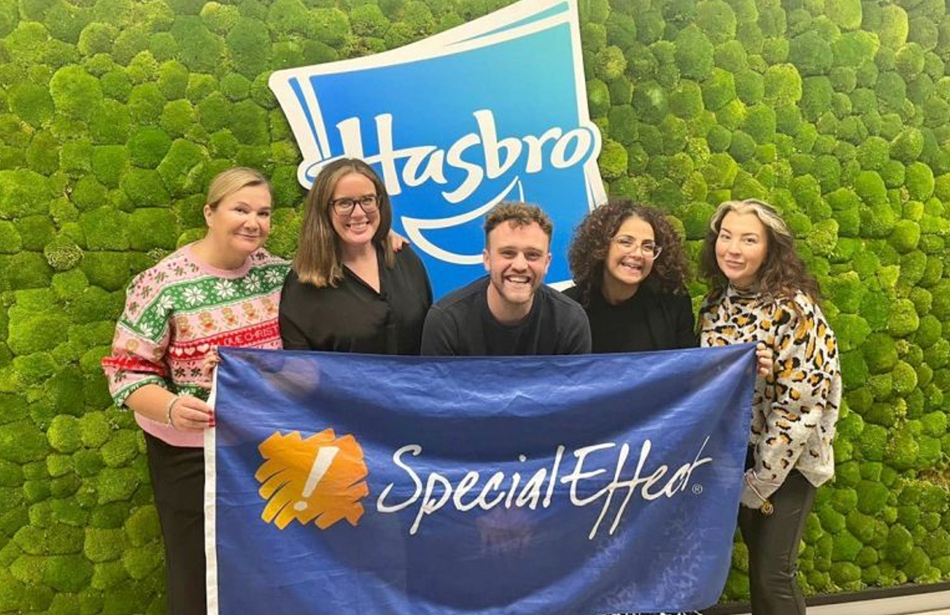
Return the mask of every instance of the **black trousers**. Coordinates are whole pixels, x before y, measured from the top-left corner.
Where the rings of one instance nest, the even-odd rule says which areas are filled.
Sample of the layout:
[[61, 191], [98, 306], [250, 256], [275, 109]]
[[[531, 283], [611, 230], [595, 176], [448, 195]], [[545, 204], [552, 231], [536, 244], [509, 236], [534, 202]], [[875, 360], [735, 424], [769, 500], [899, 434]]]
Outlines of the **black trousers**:
[[204, 493], [204, 452], [202, 448], [174, 447], [145, 432], [148, 461], [155, 501], [163, 536], [165, 552], [167, 606], [169, 615], [206, 615], [206, 567], [205, 562], [203, 505]]
[[798, 470], [792, 470], [781, 487], [769, 498], [774, 507], [773, 515], [765, 516], [760, 511], [740, 506], [739, 525], [749, 552], [749, 567], [752, 615], [805, 615], [804, 599], [796, 578], [798, 550], [806, 518], [814, 502], [816, 489]]

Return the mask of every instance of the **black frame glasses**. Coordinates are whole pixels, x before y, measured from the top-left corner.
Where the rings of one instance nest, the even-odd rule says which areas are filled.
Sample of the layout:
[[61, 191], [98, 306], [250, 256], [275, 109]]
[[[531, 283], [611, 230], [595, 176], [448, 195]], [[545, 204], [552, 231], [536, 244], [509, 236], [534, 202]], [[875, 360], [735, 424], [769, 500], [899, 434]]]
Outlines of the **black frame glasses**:
[[341, 215], [348, 215], [352, 213], [358, 203], [363, 211], [368, 214], [377, 211], [379, 207], [379, 199], [378, 195], [373, 194], [371, 195], [366, 195], [356, 198], [345, 197], [331, 200], [330, 204], [334, 209], [335, 212]]

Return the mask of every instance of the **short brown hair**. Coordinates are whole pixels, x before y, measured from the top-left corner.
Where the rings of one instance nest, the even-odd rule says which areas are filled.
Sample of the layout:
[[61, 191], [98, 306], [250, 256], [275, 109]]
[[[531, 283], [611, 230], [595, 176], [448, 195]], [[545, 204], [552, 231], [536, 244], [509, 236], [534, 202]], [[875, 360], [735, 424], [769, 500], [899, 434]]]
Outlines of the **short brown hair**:
[[553, 234], [553, 224], [550, 218], [539, 206], [522, 202], [502, 202], [493, 208], [486, 218], [484, 224], [486, 247], [488, 243], [489, 233], [503, 222], [508, 222], [516, 227], [528, 226], [532, 223], [537, 223], [548, 237], [549, 245]]
[[307, 196], [303, 223], [300, 230], [297, 251], [293, 261], [293, 268], [302, 283], [308, 283], [320, 288], [328, 286], [335, 287], [343, 278], [342, 250], [341, 241], [333, 227], [331, 219], [331, 201], [338, 181], [347, 174], [356, 173], [364, 176], [372, 182], [376, 191], [378, 205], [379, 225], [372, 239], [373, 244], [384, 251], [386, 267], [394, 267], [395, 259], [387, 237], [392, 224], [392, 211], [390, 201], [384, 185], [373, 169], [364, 161], [353, 158], [342, 158], [325, 165], [315, 179]]
[[711, 284], [711, 294], [720, 294], [728, 284], [728, 280], [719, 267], [715, 250], [724, 217], [730, 212], [741, 214], [753, 213], [765, 227], [767, 237], [767, 254], [757, 274], [758, 293], [773, 298], [793, 299], [797, 292], [802, 292], [817, 304], [820, 299], [820, 288], [816, 279], [807, 272], [804, 262], [794, 249], [794, 237], [784, 221], [771, 205], [755, 199], [725, 201], [720, 205], [710, 220], [710, 227], [703, 244], [701, 258], [701, 271]]
[[259, 171], [246, 167], [235, 167], [222, 171], [213, 177], [209, 185], [206, 201], [206, 205], [214, 212], [223, 199], [246, 187], [263, 185], [272, 193], [271, 187], [268, 181]]
[[612, 198], [605, 204], [599, 206], [589, 213], [576, 230], [569, 249], [568, 259], [574, 282], [582, 290], [582, 304], [587, 305], [592, 292], [602, 286], [604, 263], [612, 241], [622, 224], [631, 217], [640, 218], [650, 225], [654, 232], [656, 244], [664, 250], [654, 263], [653, 270], [644, 281], [643, 285], [662, 293], [686, 294], [686, 284], [689, 278], [689, 269], [683, 250], [681, 239], [674, 228], [660, 210], [622, 198]]

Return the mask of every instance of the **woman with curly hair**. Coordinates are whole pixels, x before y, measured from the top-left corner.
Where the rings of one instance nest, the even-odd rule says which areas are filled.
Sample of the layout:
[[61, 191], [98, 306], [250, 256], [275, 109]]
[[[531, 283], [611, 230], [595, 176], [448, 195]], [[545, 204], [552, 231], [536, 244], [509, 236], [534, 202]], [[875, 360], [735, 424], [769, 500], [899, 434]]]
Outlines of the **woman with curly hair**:
[[593, 210], [578, 227], [569, 250], [569, 262], [576, 286], [564, 292], [584, 307], [591, 325], [593, 353], [663, 350], [697, 346], [691, 302], [685, 287], [688, 269], [679, 237], [660, 211], [625, 199], [612, 199], [607, 203]]
[[765, 343], [775, 353], [774, 369], [766, 377], [757, 379], [753, 400], [751, 429], [738, 524], [749, 549], [749, 572], [753, 615], [805, 614], [805, 604], [795, 576], [798, 547], [806, 517], [814, 501], [816, 489], [834, 475], [833, 441], [841, 396], [840, 363], [836, 339], [818, 305], [819, 286], [795, 251], [793, 237], [784, 221], [768, 203], [751, 200], [723, 202], [715, 213], [702, 249], [701, 270], [712, 286], [700, 312], [701, 343], [705, 347], [751, 342]]

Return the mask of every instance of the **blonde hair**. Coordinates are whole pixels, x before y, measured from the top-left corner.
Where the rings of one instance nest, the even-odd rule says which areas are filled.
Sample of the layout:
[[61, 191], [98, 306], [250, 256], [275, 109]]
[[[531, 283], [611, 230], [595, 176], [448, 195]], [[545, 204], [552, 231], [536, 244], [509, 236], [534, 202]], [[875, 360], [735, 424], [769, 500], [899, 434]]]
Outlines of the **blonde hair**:
[[357, 173], [369, 179], [375, 187], [378, 205], [379, 226], [372, 239], [373, 246], [383, 250], [385, 265], [391, 269], [395, 263], [395, 257], [387, 237], [392, 224], [392, 211], [390, 201], [383, 182], [368, 164], [359, 159], [343, 158], [332, 162], [324, 167], [315, 179], [307, 196], [304, 219], [299, 234], [298, 247], [292, 266], [300, 281], [320, 288], [328, 286], [335, 287], [343, 278], [342, 247], [340, 238], [333, 227], [331, 218], [332, 198], [337, 184], [341, 178], [350, 173]]
[[270, 183], [259, 171], [246, 167], [233, 167], [217, 174], [210, 182], [206, 200], [206, 205], [214, 212], [222, 200], [245, 187], [262, 185], [266, 187], [269, 193], [272, 193]]
[[715, 249], [723, 220], [728, 213], [733, 212], [739, 215], [753, 213], [765, 227], [767, 237], [767, 254], [756, 275], [756, 284], [759, 293], [767, 297], [793, 299], [797, 292], [801, 292], [818, 304], [820, 297], [820, 288], [816, 279], [807, 272], [804, 262], [795, 250], [794, 237], [784, 220], [768, 203], [754, 199], [726, 201], [720, 204], [710, 221], [709, 229], [702, 248], [700, 267], [703, 274], [710, 282], [712, 295], [718, 294], [728, 286], [728, 280], [719, 267]]
[[784, 220], [770, 205], [756, 199], [747, 199], [743, 200], [732, 200], [721, 203], [710, 220], [710, 229], [718, 234], [723, 219], [730, 211], [740, 215], [751, 213], [755, 214], [762, 224], [776, 234], [784, 237], [793, 238], [792, 234]]

